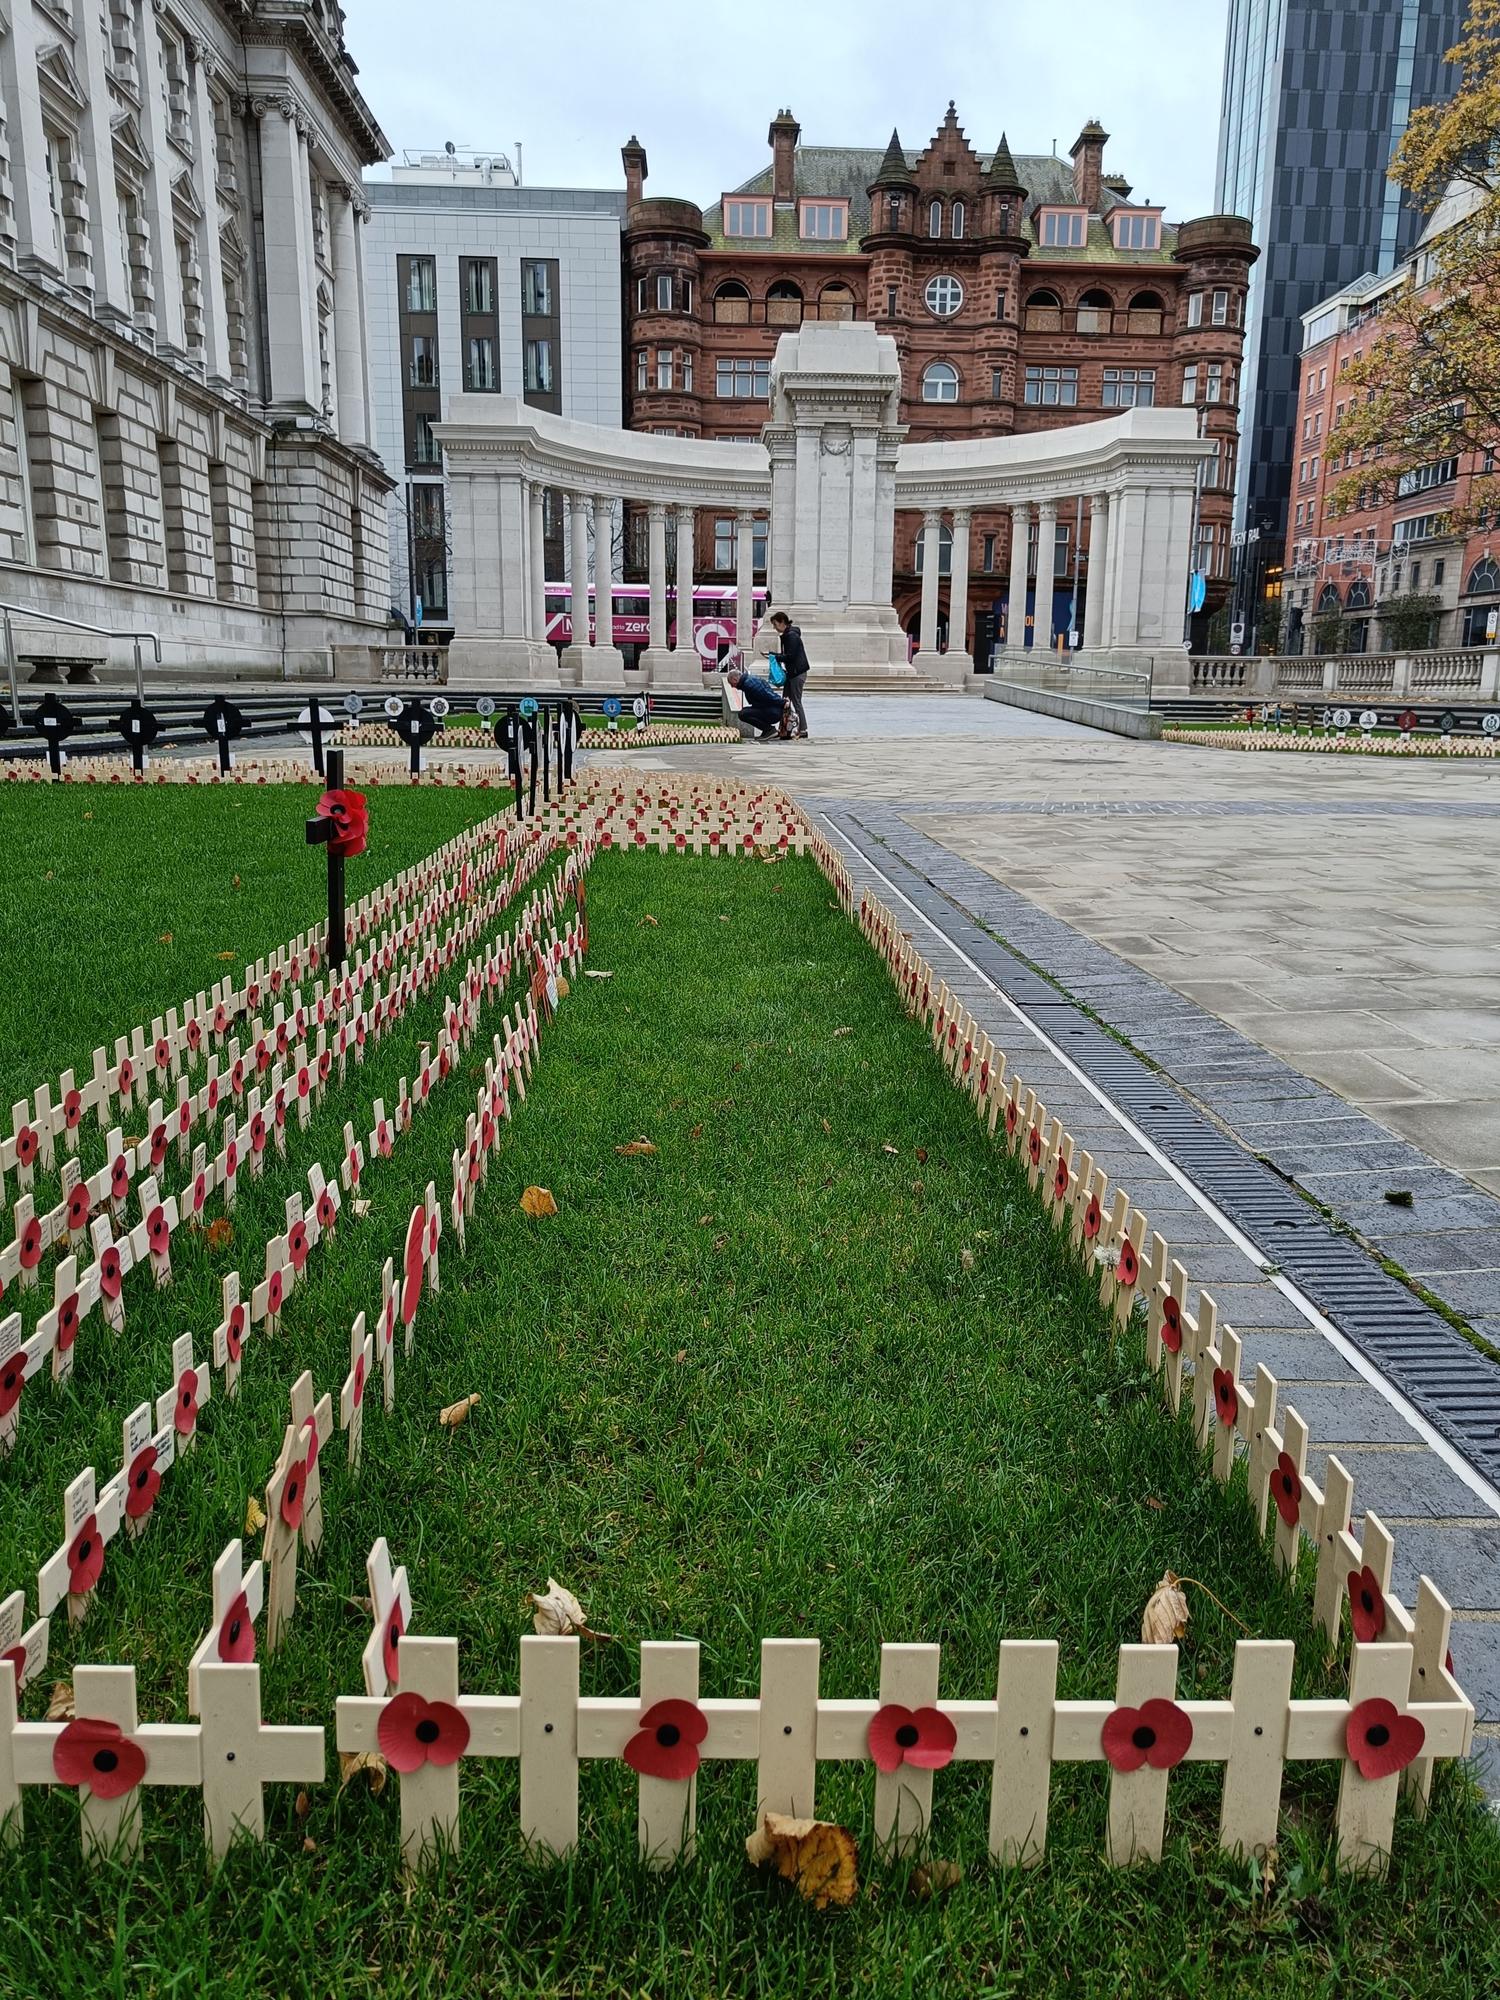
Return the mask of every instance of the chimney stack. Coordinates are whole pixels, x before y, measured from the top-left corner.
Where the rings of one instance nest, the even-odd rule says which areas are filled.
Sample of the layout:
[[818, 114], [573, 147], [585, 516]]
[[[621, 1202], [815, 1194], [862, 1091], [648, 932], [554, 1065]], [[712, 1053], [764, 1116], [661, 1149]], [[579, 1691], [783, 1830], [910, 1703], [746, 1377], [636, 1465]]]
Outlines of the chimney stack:
[[800, 134], [800, 125], [788, 109], [781, 109], [771, 123], [768, 132], [768, 142], [773, 152], [773, 199], [775, 203], [790, 204], [795, 198], [795, 151]]
[[643, 184], [648, 172], [647, 155], [636, 136], [632, 135], [621, 150], [625, 173], [627, 208], [635, 206], [642, 200]]
[[1100, 212], [1103, 151], [1109, 137], [1097, 120], [1089, 120], [1071, 150], [1075, 199], [1092, 213]]

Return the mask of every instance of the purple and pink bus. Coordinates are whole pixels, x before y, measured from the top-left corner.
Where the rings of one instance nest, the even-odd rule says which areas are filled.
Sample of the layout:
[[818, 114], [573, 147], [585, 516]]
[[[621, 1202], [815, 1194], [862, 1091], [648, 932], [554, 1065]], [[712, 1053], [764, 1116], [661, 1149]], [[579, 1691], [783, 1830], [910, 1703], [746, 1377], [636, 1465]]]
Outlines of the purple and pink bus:
[[[693, 589], [692, 624], [694, 644], [706, 671], [716, 666], [721, 654], [736, 647], [736, 594], [733, 586], [699, 585]], [[639, 584], [616, 584], [613, 588], [613, 640], [632, 666], [649, 642], [649, 593]], [[548, 642], [561, 647], [572, 641], [571, 589], [569, 583], [549, 583], [545, 585], [546, 635]], [[668, 644], [675, 643], [678, 598], [674, 586], [667, 589], [667, 620]], [[753, 624], [758, 627], [766, 612], [766, 589], [758, 584], [752, 592]], [[589, 586], [589, 620], [591, 640], [595, 631], [595, 589]]]

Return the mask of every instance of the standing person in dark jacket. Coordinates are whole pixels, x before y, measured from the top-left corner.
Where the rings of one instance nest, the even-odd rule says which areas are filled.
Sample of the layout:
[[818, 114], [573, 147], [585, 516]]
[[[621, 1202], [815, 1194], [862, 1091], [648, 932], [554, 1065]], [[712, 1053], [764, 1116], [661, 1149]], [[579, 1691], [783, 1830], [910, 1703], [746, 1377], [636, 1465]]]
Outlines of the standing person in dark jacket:
[[785, 675], [784, 695], [796, 717], [798, 740], [808, 740], [808, 729], [802, 698], [803, 687], [810, 665], [803, 643], [800, 628], [791, 622], [785, 612], [776, 611], [770, 621], [776, 632], [778, 656]]

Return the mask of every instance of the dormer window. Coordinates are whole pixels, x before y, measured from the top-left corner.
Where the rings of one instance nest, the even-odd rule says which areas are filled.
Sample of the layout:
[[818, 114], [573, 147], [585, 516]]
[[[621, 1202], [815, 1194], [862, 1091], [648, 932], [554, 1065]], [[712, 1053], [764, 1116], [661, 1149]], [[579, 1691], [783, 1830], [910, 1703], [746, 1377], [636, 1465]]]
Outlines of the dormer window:
[[1044, 207], [1037, 213], [1038, 242], [1044, 247], [1077, 248], [1083, 247], [1086, 241], [1088, 221], [1087, 211], [1082, 208]]
[[844, 200], [803, 200], [799, 205], [799, 234], [801, 238], [811, 240], [846, 240], [848, 235], [848, 202]]
[[723, 203], [724, 235], [731, 238], [769, 238], [771, 234], [772, 203], [768, 200], [749, 200], [725, 196]]
[[1110, 224], [1116, 249], [1122, 251], [1152, 251], [1160, 248], [1161, 211], [1131, 209], [1116, 207], [1111, 213]]

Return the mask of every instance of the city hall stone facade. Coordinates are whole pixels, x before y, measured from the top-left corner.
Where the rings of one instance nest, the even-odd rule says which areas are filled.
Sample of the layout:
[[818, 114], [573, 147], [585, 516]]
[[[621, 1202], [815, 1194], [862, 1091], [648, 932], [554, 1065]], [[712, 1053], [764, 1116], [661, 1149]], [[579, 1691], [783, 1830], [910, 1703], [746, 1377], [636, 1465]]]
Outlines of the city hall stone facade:
[[[379, 640], [388, 623], [386, 502], [391, 483], [372, 449], [362, 239], [367, 213], [359, 172], [390, 151], [358, 88], [334, 0], [254, 0], [220, 7], [203, 0], [13, 0], [0, 54], [0, 598], [106, 627], [159, 633], [165, 664], [273, 677], [327, 672], [330, 644]], [[87, 658], [98, 643], [17, 622], [19, 654]]]

